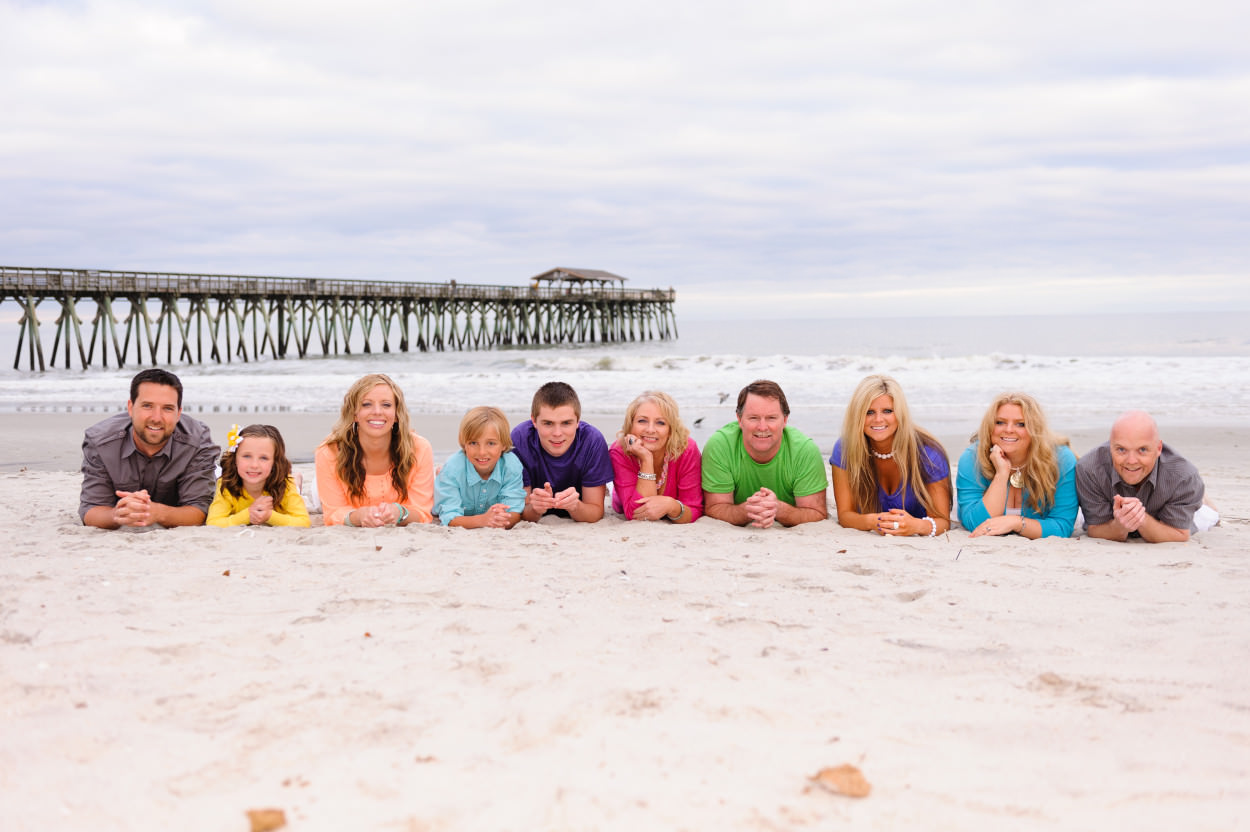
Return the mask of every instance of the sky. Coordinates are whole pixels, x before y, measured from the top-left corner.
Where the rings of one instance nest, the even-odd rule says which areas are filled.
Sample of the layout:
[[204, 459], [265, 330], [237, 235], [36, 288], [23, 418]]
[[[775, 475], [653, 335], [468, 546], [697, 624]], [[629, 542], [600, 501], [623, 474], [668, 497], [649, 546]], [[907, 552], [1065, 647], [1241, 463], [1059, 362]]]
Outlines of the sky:
[[752, 318], [1250, 309], [1250, 14], [1235, 0], [934, 3], [930, 0], [775, 2], [500, 2], [423, 0], [153, 2], [0, 0], [0, 265], [476, 283], [516, 284], [556, 266], [601, 268], [627, 277], [631, 288], [674, 287], [680, 318]]

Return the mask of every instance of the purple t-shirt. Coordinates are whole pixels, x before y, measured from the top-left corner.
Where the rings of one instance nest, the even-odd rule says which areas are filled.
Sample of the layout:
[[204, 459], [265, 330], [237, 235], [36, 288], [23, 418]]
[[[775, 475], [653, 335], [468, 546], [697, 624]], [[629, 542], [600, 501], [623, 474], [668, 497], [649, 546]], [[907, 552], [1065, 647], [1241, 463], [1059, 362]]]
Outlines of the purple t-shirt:
[[523, 484], [527, 487], [541, 487], [549, 481], [555, 493], [575, 486], [581, 495], [587, 487], [601, 486], [613, 481], [614, 474], [607, 443], [600, 431], [583, 421], [579, 421], [575, 438], [569, 449], [559, 457], [553, 457], [542, 449], [536, 428], [531, 419], [517, 425], [510, 433], [514, 448], [523, 465]]
[[[901, 488], [893, 495], [888, 494], [878, 483], [878, 498], [883, 512], [896, 508], [904, 509], [912, 517], [927, 517], [927, 512], [909, 483], [906, 489]], [[922, 455], [921, 461], [922, 477], [925, 483], [938, 482], [950, 476], [949, 462], [943, 451], [921, 443]], [[839, 468], [845, 468], [840, 439], [835, 444], [829, 462]]]

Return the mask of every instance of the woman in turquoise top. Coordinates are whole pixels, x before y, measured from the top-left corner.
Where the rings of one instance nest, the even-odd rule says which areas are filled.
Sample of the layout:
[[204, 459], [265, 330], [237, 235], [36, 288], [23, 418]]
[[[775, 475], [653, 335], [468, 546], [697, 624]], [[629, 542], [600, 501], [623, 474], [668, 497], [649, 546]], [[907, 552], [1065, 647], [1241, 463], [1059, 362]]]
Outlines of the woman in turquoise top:
[[1016, 533], [1031, 539], [1049, 536], [1071, 536], [1079, 505], [1075, 481], [1076, 458], [1064, 438], [1051, 434], [1040, 406], [1032, 397], [1022, 393], [1003, 393], [993, 402], [987, 411], [972, 445], [963, 452], [958, 465], [957, 489], [960, 521], [973, 537]]

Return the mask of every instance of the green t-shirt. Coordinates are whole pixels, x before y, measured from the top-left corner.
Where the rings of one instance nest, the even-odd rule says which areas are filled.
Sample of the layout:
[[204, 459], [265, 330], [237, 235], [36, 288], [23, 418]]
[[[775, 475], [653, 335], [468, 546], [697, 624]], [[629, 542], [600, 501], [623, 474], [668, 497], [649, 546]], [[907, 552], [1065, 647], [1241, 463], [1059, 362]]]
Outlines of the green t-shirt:
[[702, 464], [702, 487], [709, 493], [733, 493], [735, 504], [742, 503], [762, 487], [768, 487], [784, 502], [794, 506], [796, 498], [824, 492], [828, 486], [823, 457], [816, 445], [810, 438], [795, 428], [787, 426], [784, 430], [782, 442], [775, 456], [767, 463], [758, 463], [749, 456], [743, 444], [741, 426], [735, 421], [724, 426], [709, 437], [703, 449]]

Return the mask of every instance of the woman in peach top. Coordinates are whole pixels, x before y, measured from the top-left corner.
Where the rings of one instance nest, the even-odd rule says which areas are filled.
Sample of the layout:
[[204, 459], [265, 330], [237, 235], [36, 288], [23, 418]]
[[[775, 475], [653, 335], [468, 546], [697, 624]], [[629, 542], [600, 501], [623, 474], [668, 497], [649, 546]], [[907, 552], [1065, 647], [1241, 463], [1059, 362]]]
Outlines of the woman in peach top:
[[355, 382], [344, 397], [340, 416], [331, 434], [317, 449], [315, 455], [317, 486], [326, 525], [373, 527], [431, 522], [433, 497], [433, 457], [430, 443], [412, 431], [402, 393], [390, 378], [382, 374], [370, 374]]

